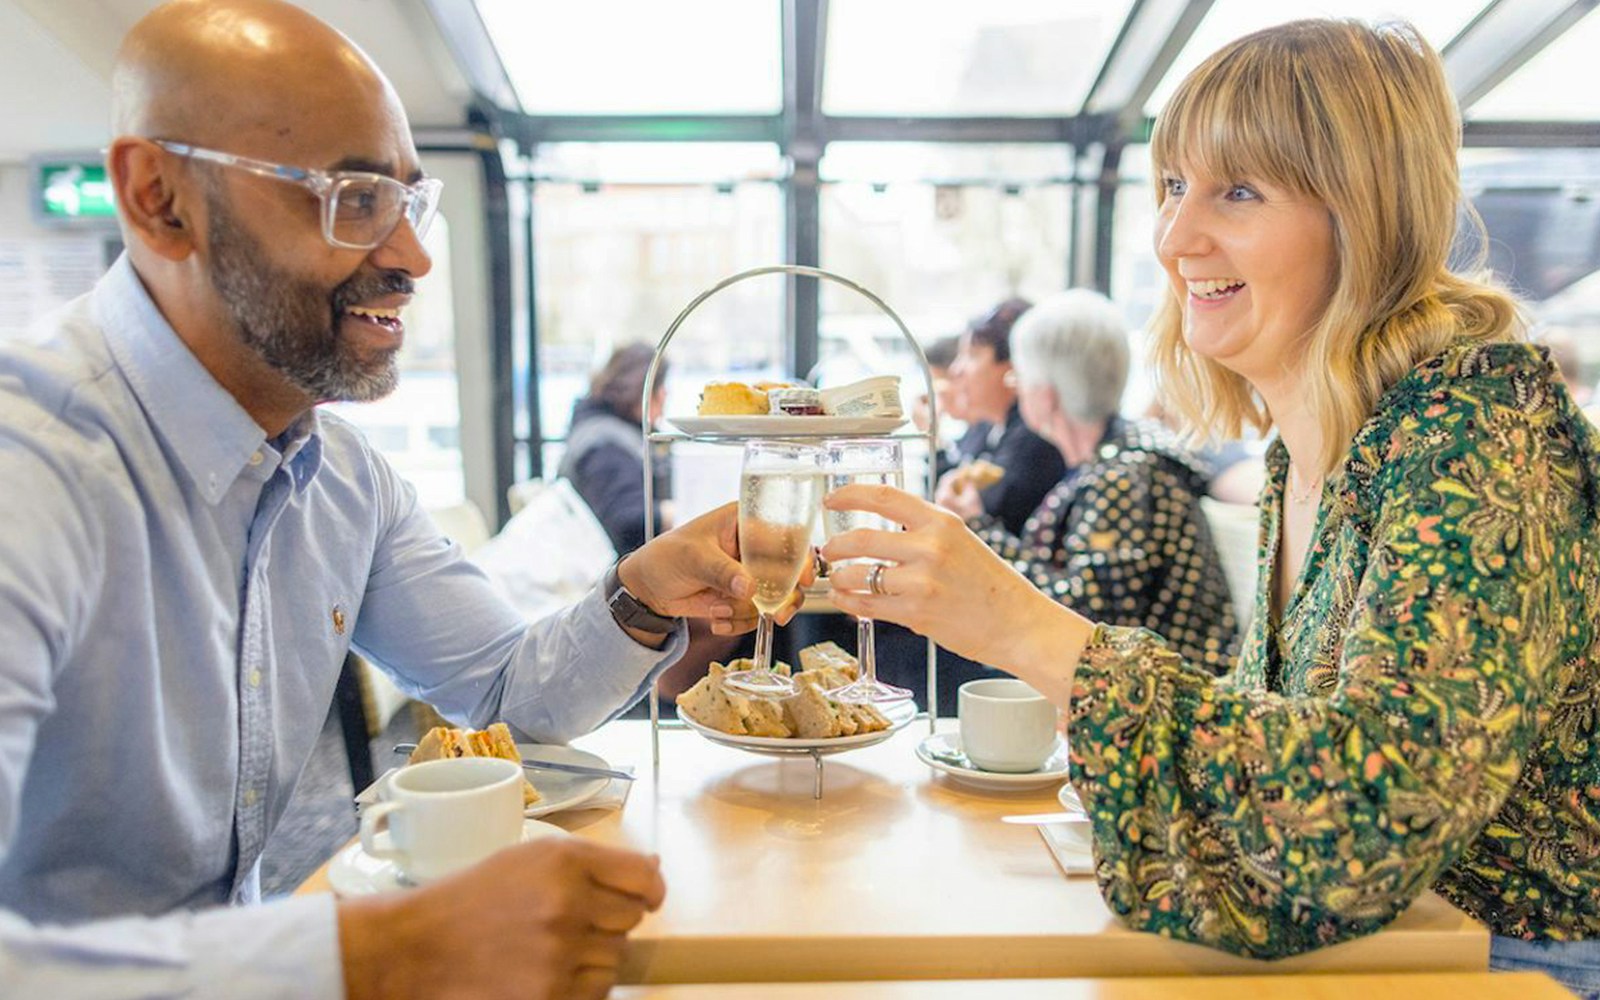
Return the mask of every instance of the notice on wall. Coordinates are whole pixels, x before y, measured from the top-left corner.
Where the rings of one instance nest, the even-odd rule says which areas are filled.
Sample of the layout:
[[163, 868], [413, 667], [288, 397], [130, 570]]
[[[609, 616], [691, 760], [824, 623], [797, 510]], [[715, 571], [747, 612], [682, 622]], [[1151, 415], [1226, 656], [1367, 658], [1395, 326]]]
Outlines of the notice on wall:
[[101, 236], [63, 236], [46, 239], [0, 239], [0, 340], [22, 337], [33, 323], [66, 303], [90, 290], [106, 269], [104, 242]]

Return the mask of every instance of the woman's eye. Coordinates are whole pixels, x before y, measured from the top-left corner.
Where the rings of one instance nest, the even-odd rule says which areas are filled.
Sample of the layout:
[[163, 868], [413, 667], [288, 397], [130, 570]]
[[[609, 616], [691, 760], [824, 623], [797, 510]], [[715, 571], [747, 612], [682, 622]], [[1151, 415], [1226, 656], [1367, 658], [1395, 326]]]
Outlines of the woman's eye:
[[1171, 177], [1167, 177], [1162, 179], [1162, 184], [1165, 194], [1169, 196], [1185, 194], [1187, 187], [1186, 182], [1179, 178]]
[[1252, 188], [1246, 185], [1241, 184], [1237, 184], [1229, 187], [1226, 197], [1232, 201], [1255, 200], [1259, 200], [1259, 194]]

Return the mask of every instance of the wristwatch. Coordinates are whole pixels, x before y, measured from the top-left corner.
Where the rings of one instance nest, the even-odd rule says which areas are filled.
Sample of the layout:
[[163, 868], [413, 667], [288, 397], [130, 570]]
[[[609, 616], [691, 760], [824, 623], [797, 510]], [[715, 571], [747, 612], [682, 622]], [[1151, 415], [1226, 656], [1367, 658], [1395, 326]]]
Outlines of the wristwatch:
[[603, 593], [612, 616], [619, 625], [650, 633], [667, 634], [675, 630], [678, 619], [659, 615], [636, 597], [622, 584], [618, 570], [621, 559], [607, 570], [603, 580]]

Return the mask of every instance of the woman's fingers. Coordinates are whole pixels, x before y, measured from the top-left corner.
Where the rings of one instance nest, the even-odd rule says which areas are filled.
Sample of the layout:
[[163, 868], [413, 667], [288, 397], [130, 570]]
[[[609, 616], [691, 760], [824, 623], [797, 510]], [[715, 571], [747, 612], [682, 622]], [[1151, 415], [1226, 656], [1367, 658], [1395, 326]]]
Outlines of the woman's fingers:
[[908, 530], [916, 530], [934, 523], [940, 518], [950, 516], [934, 505], [910, 493], [889, 486], [849, 485], [835, 490], [824, 498], [824, 507], [836, 510], [863, 510], [878, 514], [905, 526]]
[[928, 543], [922, 536], [909, 532], [895, 532], [870, 529], [855, 529], [835, 536], [824, 545], [821, 551], [830, 564], [830, 577], [840, 571], [839, 562], [851, 559], [868, 558], [904, 562], [914, 560], [925, 551]]

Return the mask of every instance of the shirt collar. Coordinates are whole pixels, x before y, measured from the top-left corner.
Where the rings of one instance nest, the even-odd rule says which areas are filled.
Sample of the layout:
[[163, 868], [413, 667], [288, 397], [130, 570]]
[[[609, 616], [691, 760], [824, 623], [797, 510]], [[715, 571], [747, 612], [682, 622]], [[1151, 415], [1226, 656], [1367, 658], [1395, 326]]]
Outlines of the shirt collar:
[[[219, 502], [266, 442], [265, 432], [202, 365], [162, 315], [124, 253], [94, 288], [93, 311], [116, 363], [150, 421], [196, 489], [210, 505]], [[314, 410], [298, 419], [285, 439], [285, 463], [302, 453], [308, 459], [296, 473], [297, 486], [303, 487], [320, 461], [320, 448], [305, 449], [306, 443], [319, 427]]]

